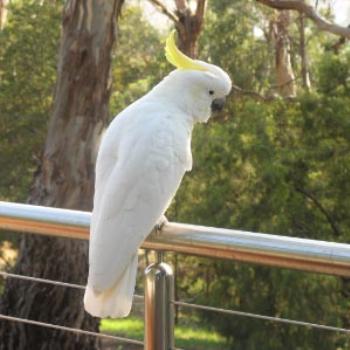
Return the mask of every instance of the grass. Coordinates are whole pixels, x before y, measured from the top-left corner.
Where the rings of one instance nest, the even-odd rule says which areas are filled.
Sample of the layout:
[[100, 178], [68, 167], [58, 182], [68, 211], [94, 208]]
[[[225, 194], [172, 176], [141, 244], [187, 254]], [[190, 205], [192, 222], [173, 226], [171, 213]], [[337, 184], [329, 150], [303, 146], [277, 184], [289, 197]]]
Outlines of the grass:
[[[217, 333], [204, 327], [200, 327], [197, 325], [180, 325], [175, 327], [175, 332], [176, 346], [188, 350], [202, 350], [206, 349], [215, 350], [221, 350], [225, 349], [225, 343], [224, 338]], [[136, 317], [131, 317], [127, 319], [115, 320], [106, 319], [102, 320], [100, 328], [101, 332], [118, 335], [140, 340], [143, 340], [144, 333], [143, 320]]]

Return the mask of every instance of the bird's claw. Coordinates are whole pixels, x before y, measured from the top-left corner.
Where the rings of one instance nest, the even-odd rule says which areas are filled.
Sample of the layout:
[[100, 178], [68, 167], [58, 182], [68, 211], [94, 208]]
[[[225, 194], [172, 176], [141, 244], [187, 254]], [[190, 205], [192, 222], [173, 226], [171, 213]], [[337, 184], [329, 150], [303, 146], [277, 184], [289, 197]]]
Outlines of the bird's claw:
[[159, 234], [164, 226], [165, 225], [169, 222], [168, 221], [164, 214], [155, 225], [155, 230], [157, 234]]

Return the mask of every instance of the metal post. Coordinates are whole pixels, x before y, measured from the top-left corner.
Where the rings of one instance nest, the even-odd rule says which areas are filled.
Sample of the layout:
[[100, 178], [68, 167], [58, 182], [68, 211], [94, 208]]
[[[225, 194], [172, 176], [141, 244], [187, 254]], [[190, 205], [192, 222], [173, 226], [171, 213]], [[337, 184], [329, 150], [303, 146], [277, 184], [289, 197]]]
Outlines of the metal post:
[[174, 297], [174, 278], [172, 268], [167, 264], [163, 262], [152, 264], [146, 268], [145, 273], [145, 350], [169, 350], [174, 348], [174, 307], [171, 302]]

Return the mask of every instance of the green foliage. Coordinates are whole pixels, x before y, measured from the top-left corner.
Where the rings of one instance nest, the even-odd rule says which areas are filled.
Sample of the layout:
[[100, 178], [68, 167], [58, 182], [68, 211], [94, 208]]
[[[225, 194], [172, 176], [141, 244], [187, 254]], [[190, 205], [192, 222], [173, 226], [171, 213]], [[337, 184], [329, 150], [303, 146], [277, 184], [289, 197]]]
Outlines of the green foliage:
[[[348, 241], [350, 218], [348, 211], [350, 194], [348, 179], [350, 170], [349, 147], [349, 113], [350, 99], [310, 95], [299, 98], [299, 102], [290, 105], [280, 101], [267, 105], [248, 100], [237, 102], [228, 108], [228, 113], [233, 116], [224, 123], [216, 122], [198, 130], [193, 141], [195, 165], [193, 173], [187, 177], [176, 199], [176, 220], [206, 225], [226, 227], [328, 240]], [[339, 325], [346, 319], [349, 302], [343, 295], [346, 286], [336, 278], [222, 262], [204, 262], [203, 266], [210, 271], [209, 286], [195, 282], [199, 288], [193, 291], [193, 295], [207, 295], [197, 298], [198, 301], [245, 311]], [[331, 349], [338, 340], [336, 333], [324, 333], [321, 338], [318, 332], [296, 327], [271, 325], [247, 319], [210, 316], [206, 316], [222, 333], [227, 335], [234, 349], [312, 349]], [[346, 343], [342, 343], [342, 349], [346, 348]]]
[[[297, 100], [290, 102], [277, 99], [270, 103], [246, 99], [234, 99], [230, 101], [224, 117], [196, 129], [193, 136], [194, 167], [192, 173], [186, 177], [169, 212], [169, 217], [177, 221], [310, 238], [348, 242], [350, 222], [349, 205], [350, 143], [349, 50], [345, 49], [338, 55], [326, 52], [322, 46], [329, 39], [311, 29], [308, 39], [312, 76], [316, 87], [313, 93], [300, 93]], [[178, 294], [183, 298], [189, 297], [199, 302], [250, 312], [341, 326], [348, 325], [348, 287], [346, 280], [320, 275], [202, 259], [182, 258], [178, 273], [181, 278]], [[273, 80], [273, 58], [269, 52], [267, 43], [253, 35], [253, 23], [261, 23], [261, 15], [250, 2], [237, 1], [233, 7], [222, 1], [212, 3], [203, 37], [201, 54], [227, 69], [237, 85], [265, 93]], [[201, 313], [202, 317], [228, 338], [228, 347], [234, 349], [345, 349], [349, 347], [348, 340], [336, 333], [315, 331], [299, 327], [277, 324], [244, 318]], [[294, 28], [294, 53], [298, 44], [297, 28]], [[293, 55], [295, 68], [299, 69], [298, 58]]]
[[[349, 113], [350, 99], [331, 98], [327, 96], [305, 96], [293, 105], [277, 102], [266, 106], [253, 101], [242, 101], [228, 109], [233, 118], [223, 123], [216, 122], [197, 131], [193, 141], [195, 165], [193, 173], [187, 177], [177, 196], [172, 215], [179, 221], [214, 226], [226, 227], [319, 239], [349, 242], [349, 211], [350, 187], [348, 183], [350, 169], [349, 148]], [[344, 295], [347, 288], [342, 280], [324, 276], [214, 261], [204, 261], [198, 266], [191, 260], [186, 263], [194, 268], [187, 272], [187, 283], [191, 288], [182, 285], [182, 295], [196, 297], [196, 301], [245, 311], [335, 325], [343, 325], [347, 317], [349, 302]], [[312, 331], [304, 328], [274, 324], [265, 324], [260, 321], [203, 314], [221, 332], [227, 336], [233, 349], [331, 349], [338, 343], [339, 349], [347, 349], [346, 339], [340, 341], [337, 333]], [[204, 274], [207, 269], [210, 277], [205, 279]]]
[[339, 55], [335, 55], [329, 52], [322, 56], [319, 63], [318, 68], [318, 82], [317, 87], [319, 91], [325, 94], [335, 96], [339, 95], [344, 96], [350, 96], [350, 50], [347, 46], [346, 50], [343, 50]]
[[257, 9], [256, 1], [235, 1], [234, 7], [229, 0], [211, 2], [209, 7], [203, 34], [200, 39], [200, 57], [219, 65], [231, 73], [235, 84], [247, 89], [251, 89], [259, 91], [270, 84], [274, 77], [270, 75], [273, 64], [273, 50], [262, 37], [257, 38], [254, 31], [255, 25], [261, 21], [261, 14]]
[[[176, 221], [317, 239], [349, 242], [350, 215], [349, 211], [350, 137], [349, 52], [346, 48], [338, 55], [323, 51], [321, 43], [328, 41], [324, 37], [317, 43], [317, 37], [310, 39], [313, 66], [311, 71], [316, 88], [313, 93], [300, 93], [297, 100], [291, 102], [280, 99], [267, 103], [250, 99], [232, 99], [227, 107], [225, 116], [195, 130], [193, 137], [194, 168], [191, 174], [186, 177], [169, 212], [170, 218]], [[183, 298], [190, 298], [198, 302], [250, 312], [340, 326], [348, 325], [348, 285], [344, 279], [313, 274], [195, 258], [183, 258], [178, 273], [182, 280], [178, 293]], [[202, 52], [229, 71], [235, 83], [245, 88], [265, 92], [273, 79], [271, 75], [271, 60], [266, 43], [253, 35], [252, 24], [259, 16], [252, 7], [251, 2], [238, 1], [233, 8], [224, 2], [214, 2], [202, 40]], [[338, 334], [238, 317], [201, 313], [201, 317], [206, 320], [227, 337], [229, 349], [284, 349], [348, 349], [348, 339]]]
[[37, 166], [36, 161], [42, 149], [51, 102], [56, 73], [56, 59], [61, 19], [61, 5], [40, 5], [38, 1], [27, 1], [25, 2], [15, 2], [10, 5], [8, 22], [4, 30], [0, 32], [0, 175], [0, 194], [2, 199], [17, 201], [25, 200], [34, 170]]
[[130, 6], [124, 8], [122, 16], [119, 22], [118, 43], [113, 55], [113, 66], [112, 70], [113, 84], [114, 88], [112, 94], [110, 103], [111, 115], [114, 116], [138, 98], [143, 95], [164, 76], [164, 69], [166, 65], [163, 52], [163, 43], [157, 30], [149, 24], [146, 20], [142, 18], [142, 12], [140, 8]]

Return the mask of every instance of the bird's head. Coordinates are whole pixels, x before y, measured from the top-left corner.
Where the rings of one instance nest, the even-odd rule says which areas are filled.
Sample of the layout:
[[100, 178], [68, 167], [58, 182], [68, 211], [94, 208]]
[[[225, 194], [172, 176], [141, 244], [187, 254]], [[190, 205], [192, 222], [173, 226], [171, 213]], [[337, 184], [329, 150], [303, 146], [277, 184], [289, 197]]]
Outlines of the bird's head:
[[181, 104], [181, 108], [186, 110], [196, 122], [205, 122], [209, 119], [211, 112], [220, 111], [224, 105], [226, 96], [229, 94], [232, 86], [231, 80], [227, 73], [219, 67], [199, 60], [195, 60], [182, 53], [177, 47], [175, 43], [175, 31], [173, 31], [166, 40], [165, 54], [168, 61], [178, 69], [172, 71], [166, 79], [167, 85], [172, 92], [176, 94], [176, 99], [177, 103]]

